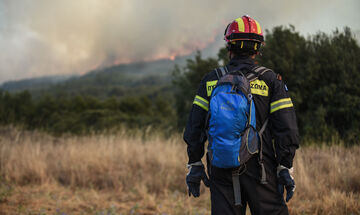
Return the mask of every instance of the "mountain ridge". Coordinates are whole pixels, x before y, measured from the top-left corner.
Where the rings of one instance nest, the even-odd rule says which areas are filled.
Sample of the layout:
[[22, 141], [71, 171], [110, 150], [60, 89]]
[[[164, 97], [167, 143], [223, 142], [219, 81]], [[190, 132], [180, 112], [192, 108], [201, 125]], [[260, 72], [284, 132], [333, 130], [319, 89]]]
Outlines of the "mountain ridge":
[[145, 61], [123, 64], [119, 64], [107, 67], [92, 70], [82, 75], [59, 75], [38, 77], [5, 82], [0, 85], [0, 89], [13, 93], [19, 92], [27, 90], [34, 96], [37, 97], [44, 94], [53, 94], [58, 95], [62, 94], [77, 95], [89, 95], [97, 97], [114, 96], [122, 96], [130, 88], [157, 87], [165, 85], [171, 78], [171, 72], [176, 65], [182, 66], [186, 64], [186, 59], [190, 58], [192, 55], [176, 57], [174, 60], [166, 59], [162, 59], [144, 62]]

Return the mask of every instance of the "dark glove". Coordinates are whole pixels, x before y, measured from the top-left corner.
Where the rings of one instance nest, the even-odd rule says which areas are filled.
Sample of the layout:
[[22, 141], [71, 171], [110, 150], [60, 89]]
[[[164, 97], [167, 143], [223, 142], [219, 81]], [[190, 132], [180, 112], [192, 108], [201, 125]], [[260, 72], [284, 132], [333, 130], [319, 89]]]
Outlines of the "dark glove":
[[195, 197], [199, 197], [200, 195], [200, 185], [201, 179], [205, 185], [205, 186], [209, 187], [210, 183], [209, 184], [209, 180], [205, 172], [204, 167], [201, 161], [198, 161], [198, 162], [186, 165], [188, 166], [189, 171], [186, 177], [186, 182], [188, 189], [188, 193], [190, 197], [191, 195], [191, 194]]
[[277, 167], [278, 185], [278, 189], [279, 193], [283, 195], [284, 193], [284, 186], [287, 192], [286, 195], [286, 202], [288, 202], [292, 197], [296, 188], [294, 180], [290, 173], [290, 171], [292, 168], [289, 170], [289, 169], [281, 165]]

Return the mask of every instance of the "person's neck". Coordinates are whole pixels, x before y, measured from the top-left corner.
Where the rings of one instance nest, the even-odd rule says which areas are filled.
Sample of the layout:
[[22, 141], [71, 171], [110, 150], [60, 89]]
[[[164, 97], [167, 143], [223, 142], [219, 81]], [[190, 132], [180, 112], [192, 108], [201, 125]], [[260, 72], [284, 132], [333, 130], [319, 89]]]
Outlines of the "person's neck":
[[257, 54], [256, 54], [249, 56], [244, 56], [246, 55], [242, 56], [240, 56], [233, 54], [235, 53], [229, 52], [229, 58], [230, 60], [234, 58], [244, 58], [245, 60], [245, 58], [249, 59], [254, 60]]

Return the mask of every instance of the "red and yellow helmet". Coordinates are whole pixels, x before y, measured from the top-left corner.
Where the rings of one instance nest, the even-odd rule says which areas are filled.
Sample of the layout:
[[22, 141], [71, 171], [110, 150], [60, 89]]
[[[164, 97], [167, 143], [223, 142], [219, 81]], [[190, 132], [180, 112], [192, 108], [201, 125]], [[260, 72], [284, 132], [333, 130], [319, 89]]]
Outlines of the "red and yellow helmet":
[[264, 39], [262, 30], [260, 25], [257, 21], [246, 15], [232, 21], [227, 27], [224, 34], [224, 40], [228, 43], [233, 43], [237, 41], [252, 41], [260, 43], [264, 42]]

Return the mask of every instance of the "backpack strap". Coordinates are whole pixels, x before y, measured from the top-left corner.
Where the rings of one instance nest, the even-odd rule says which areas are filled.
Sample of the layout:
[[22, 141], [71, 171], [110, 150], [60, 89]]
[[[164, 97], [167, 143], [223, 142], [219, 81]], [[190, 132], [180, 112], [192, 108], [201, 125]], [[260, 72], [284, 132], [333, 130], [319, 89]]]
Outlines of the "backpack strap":
[[229, 73], [228, 69], [225, 65], [223, 68], [224, 68], [226, 74]]
[[271, 71], [271, 70], [265, 67], [261, 66], [256, 66], [251, 69], [251, 72], [250, 72], [246, 74], [246, 78], [251, 82], [251, 81], [255, 80], [266, 72]]
[[265, 168], [263, 162], [263, 136], [262, 138], [263, 133], [265, 130], [268, 123], [268, 118], [267, 118], [261, 128], [259, 132], [258, 132], [260, 140], [260, 146], [259, 159], [259, 163], [261, 167], [261, 184], [267, 184], [266, 177], [266, 173]]
[[218, 79], [221, 80], [219, 79], [225, 75], [225, 74], [229, 73], [229, 72], [226, 66], [224, 66], [222, 67], [216, 68], [215, 71]]
[[242, 201], [241, 198], [241, 193], [240, 180], [238, 171], [234, 170], [233, 172], [232, 170], [232, 176], [233, 190], [234, 194], [235, 206], [242, 206], [241, 201]]
[[242, 165], [244, 166], [240, 166], [239, 168], [232, 171], [232, 178], [233, 188], [234, 196], [235, 206], [239, 206], [242, 207], [241, 192], [240, 179], [240, 175], [242, 175], [246, 170], [246, 165]]
[[[265, 166], [264, 168], [263, 157], [263, 133], [265, 130], [268, 123], [268, 118], [267, 118], [261, 128], [258, 133], [259, 134], [260, 142], [259, 160], [258, 161], [261, 168], [261, 179], [260, 183], [263, 184], [267, 184]], [[252, 72], [246, 74], [246, 76], [250, 82], [257, 79], [262, 75], [267, 72], [272, 70], [262, 66], [256, 66], [252, 68]]]

